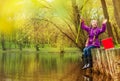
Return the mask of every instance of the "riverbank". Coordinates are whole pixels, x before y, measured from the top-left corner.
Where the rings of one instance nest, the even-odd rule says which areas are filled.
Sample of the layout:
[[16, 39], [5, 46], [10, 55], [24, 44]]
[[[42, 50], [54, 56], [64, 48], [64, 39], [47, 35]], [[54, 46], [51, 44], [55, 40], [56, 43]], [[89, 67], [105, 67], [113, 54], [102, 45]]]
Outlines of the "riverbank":
[[79, 52], [81, 51], [77, 48], [66, 48], [62, 49], [58, 48], [41, 48], [39, 49], [41, 50], [37, 51], [33, 48], [25, 48], [21, 50], [17, 49], [10, 49], [4, 50], [0, 49], [0, 52], [42, 52], [55, 53], [63, 53], [66, 52], [64, 53], [71, 52]]

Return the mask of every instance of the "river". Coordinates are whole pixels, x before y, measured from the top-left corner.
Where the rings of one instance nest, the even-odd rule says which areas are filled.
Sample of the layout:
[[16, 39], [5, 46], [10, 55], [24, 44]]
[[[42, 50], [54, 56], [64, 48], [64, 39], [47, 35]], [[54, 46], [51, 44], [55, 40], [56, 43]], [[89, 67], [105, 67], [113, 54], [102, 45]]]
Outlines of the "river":
[[82, 70], [81, 69], [81, 62], [80, 53], [76, 52], [72, 53], [58, 54], [60, 53], [45, 53], [27, 52], [3, 52], [5, 53], [0, 53], [0, 81], [112, 81], [114, 80], [103, 75], [101, 75], [90, 73], [86, 74], [86, 72]]

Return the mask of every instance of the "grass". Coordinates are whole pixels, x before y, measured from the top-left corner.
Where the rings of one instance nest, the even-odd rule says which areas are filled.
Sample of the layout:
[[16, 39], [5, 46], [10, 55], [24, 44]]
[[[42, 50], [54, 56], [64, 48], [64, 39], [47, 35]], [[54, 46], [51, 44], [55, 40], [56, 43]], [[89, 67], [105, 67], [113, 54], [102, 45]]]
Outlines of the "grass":
[[4, 51], [1, 49], [0, 48], [0, 52], [47, 52], [56, 53], [56, 52], [60, 53], [61, 51], [66, 52], [79, 52], [81, 51], [77, 48], [65, 48], [61, 50], [60, 48], [51, 48], [47, 47], [45, 48], [40, 48], [40, 50], [38, 51], [35, 50], [35, 48], [23, 48], [23, 50], [21, 51], [18, 49], [13, 49], [15, 48], [11, 49], [8, 49]]

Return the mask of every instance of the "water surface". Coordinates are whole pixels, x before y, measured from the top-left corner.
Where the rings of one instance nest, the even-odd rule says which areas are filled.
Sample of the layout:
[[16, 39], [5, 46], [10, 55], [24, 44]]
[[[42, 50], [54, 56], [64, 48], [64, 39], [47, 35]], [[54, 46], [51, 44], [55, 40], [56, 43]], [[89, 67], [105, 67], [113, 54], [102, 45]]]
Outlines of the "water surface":
[[67, 53], [63, 54], [55, 53], [21, 53], [16, 53], [12, 52], [14, 53], [0, 53], [0, 81], [98, 81], [113, 81], [113, 80], [109, 78], [102, 75], [90, 74], [90, 73], [86, 75], [86, 72], [81, 70], [81, 61], [80, 54], [78, 53]]

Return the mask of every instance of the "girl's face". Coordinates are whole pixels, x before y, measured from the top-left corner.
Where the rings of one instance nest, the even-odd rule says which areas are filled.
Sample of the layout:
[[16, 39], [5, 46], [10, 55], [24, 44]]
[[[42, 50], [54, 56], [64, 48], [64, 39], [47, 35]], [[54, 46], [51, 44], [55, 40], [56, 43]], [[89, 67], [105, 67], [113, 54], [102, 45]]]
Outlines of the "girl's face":
[[91, 22], [92, 28], [96, 28], [97, 26], [97, 20], [92, 20]]

